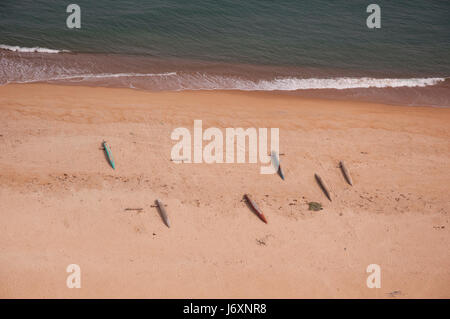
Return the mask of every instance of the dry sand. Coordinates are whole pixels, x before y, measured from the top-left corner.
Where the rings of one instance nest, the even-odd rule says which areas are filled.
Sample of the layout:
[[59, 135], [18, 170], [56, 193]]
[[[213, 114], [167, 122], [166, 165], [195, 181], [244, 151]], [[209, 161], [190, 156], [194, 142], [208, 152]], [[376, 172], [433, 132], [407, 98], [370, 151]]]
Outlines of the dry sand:
[[[219, 92], [184, 92], [154, 93], [125, 89], [26, 84], [0, 86], [0, 298], [50, 298], [110, 297], [189, 298], [339, 298], [383, 298], [450, 297], [450, 205], [449, 192], [450, 170], [450, 109], [423, 107], [403, 107], [364, 103], [309, 99], [268, 93]], [[280, 127], [280, 149], [285, 181], [277, 175], [260, 175], [259, 164], [175, 164], [170, 159], [172, 130], [177, 127], [192, 128], [194, 119], [203, 119], [203, 127]], [[82, 289], [69, 289], [66, 285], [66, 266], [73, 263], [80, 265]], [[370, 263], [381, 266], [381, 289], [368, 289], [366, 268]], [[269, 221], [266, 225], [251, 212], [242, 200], [243, 193], [250, 193]], [[158, 197], [167, 205], [171, 228], [165, 226], [153, 204]], [[117, 167], [115, 171], [108, 165], [100, 145], [104, 138], [110, 143]], [[328, 201], [314, 180], [314, 173], [318, 173], [332, 190], [333, 202]], [[347, 185], [339, 168], [339, 160], [344, 160], [352, 175], [354, 186]], [[324, 209], [318, 212], [308, 211], [308, 201], [322, 202]], [[142, 211], [124, 211], [141, 207]]]

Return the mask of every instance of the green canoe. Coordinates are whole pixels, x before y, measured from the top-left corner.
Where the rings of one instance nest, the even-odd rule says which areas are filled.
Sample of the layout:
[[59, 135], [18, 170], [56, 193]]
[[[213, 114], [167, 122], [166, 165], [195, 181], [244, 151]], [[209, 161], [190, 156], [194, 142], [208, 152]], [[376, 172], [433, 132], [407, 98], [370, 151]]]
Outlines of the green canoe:
[[115, 169], [115, 163], [112, 155], [111, 150], [109, 146], [106, 142], [107, 141], [103, 141], [103, 147], [105, 151], [111, 166], [112, 166], [113, 169]]

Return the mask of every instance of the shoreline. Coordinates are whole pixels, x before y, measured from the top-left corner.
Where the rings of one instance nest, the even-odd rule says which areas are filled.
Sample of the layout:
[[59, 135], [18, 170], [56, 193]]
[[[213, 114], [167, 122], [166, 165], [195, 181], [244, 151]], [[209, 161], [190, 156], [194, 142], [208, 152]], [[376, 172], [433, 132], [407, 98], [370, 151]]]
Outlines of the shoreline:
[[72, 86], [82, 86], [143, 89], [152, 92], [171, 92], [195, 90], [270, 92], [277, 94], [294, 95], [309, 98], [325, 98], [333, 100], [346, 100], [408, 106], [427, 105], [435, 107], [450, 107], [450, 80], [447, 74], [440, 72], [419, 72], [370, 69], [353, 69], [322, 67], [307, 67], [240, 63], [236, 62], [219, 62], [173, 58], [160, 58], [136, 55], [131, 56], [116, 54], [92, 53], [44, 53], [40, 52], [28, 53], [0, 50], [3, 72], [0, 80], [0, 84], [42, 84]]
[[[0, 216], [2, 220], [0, 264], [0, 296], [4, 298], [327, 298], [444, 298], [450, 297], [449, 214], [448, 192], [450, 145], [450, 109], [421, 106], [410, 107], [351, 101], [306, 98], [270, 92], [203, 91], [153, 92], [132, 89], [38, 84], [10, 84], [0, 87]], [[274, 175], [259, 175], [259, 164], [175, 164], [170, 161], [170, 151], [175, 142], [169, 138], [176, 127], [192, 128], [194, 119], [202, 119], [205, 127], [278, 127], [280, 131], [280, 149], [285, 181]], [[66, 267], [72, 263], [80, 264], [82, 274], [82, 289], [68, 289]], [[368, 264], [380, 264], [382, 271], [381, 289], [368, 289], [366, 283]], [[250, 193], [269, 220], [266, 226], [241, 201], [244, 193]], [[99, 147], [103, 138], [111, 145], [117, 168], [112, 171]], [[332, 189], [333, 201], [328, 201], [314, 181], [314, 173], [319, 173]], [[157, 197], [164, 203], [171, 222], [171, 229], [165, 226], [153, 205]], [[344, 159], [353, 178], [354, 186], [347, 185], [336, 165]], [[308, 202], [321, 202], [323, 211], [308, 211]], [[141, 212], [127, 212], [128, 207], [144, 208]]]
[[[343, 93], [355, 90], [369, 90], [364, 88], [339, 90], [333, 89], [297, 90], [298, 91], [262, 90], [250, 90], [228, 89], [200, 89], [160, 90], [155, 90], [144, 88], [96, 85], [92, 85], [75, 83], [57, 83], [39, 82], [12, 83], [1, 84], [0, 87], [23, 86], [47, 86], [74, 87], [78, 87], [87, 89], [92, 88], [119, 90], [129, 90], [139, 92], [154, 94], [181, 94], [185, 93], [189, 94], [202, 93], [234, 94], [238, 95], [259, 96], [276, 97], [290, 99], [290, 98], [308, 101], [319, 101], [333, 103], [332, 102], [365, 105], [374, 105], [383, 107], [387, 106], [392, 107], [432, 108], [445, 109], [450, 108], [450, 106], [435, 105], [425, 102], [414, 105], [384, 101], [382, 100], [362, 98], [350, 98], [345, 95], [339, 96], [339, 93]], [[379, 88], [379, 90], [389, 90], [393, 88]]]

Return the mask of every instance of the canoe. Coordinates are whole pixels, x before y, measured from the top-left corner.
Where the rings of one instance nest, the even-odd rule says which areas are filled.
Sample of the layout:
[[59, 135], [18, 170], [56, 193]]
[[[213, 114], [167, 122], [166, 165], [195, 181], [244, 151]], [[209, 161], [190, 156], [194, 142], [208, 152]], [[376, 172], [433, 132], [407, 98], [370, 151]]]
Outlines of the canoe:
[[246, 200], [252, 208], [255, 213], [263, 222], [267, 224], [267, 221], [264, 215], [257, 205], [252, 199], [249, 194], [245, 194], [244, 196]]
[[281, 165], [279, 165], [279, 171], [278, 169], [279, 176], [283, 179], [281, 180], [285, 180], [284, 174], [282, 170]]
[[163, 203], [158, 199], [157, 198], [155, 202], [157, 206], [161, 217], [166, 226], [170, 228], [170, 224], [169, 221], [168, 216]]
[[340, 161], [340, 167], [345, 178], [349, 185], [353, 185], [353, 182], [349, 172], [346, 167], [343, 161]]
[[273, 166], [278, 167], [277, 172], [282, 179], [283, 180], [285, 179], [283, 171], [281, 167], [280, 161], [278, 155], [275, 151], [272, 151], [271, 154], [271, 158]]

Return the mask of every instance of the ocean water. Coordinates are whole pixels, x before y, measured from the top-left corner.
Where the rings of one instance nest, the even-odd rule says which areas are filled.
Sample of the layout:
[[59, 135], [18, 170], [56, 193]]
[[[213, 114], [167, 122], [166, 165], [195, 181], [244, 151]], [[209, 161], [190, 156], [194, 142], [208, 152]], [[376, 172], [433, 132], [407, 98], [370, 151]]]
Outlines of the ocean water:
[[[81, 9], [81, 29], [69, 29], [66, 25], [66, 7], [70, 2], [50, 0], [1, 0], [0, 5], [0, 84], [20, 82], [43, 82], [121, 87], [154, 90], [222, 90], [277, 91], [308, 96], [366, 100], [415, 105], [450, 106], [450, 0], [373, 1], [351, 0], [334, 1], [322, 0], [311, 1], [227, 0], [220, 1], [194, 0], [189, 1], [173, 0], [73, 0]], [[381, 6], [381, 29], [369, 29], [366, 24], [367, 16], [366, 7], [374, 2]]]

